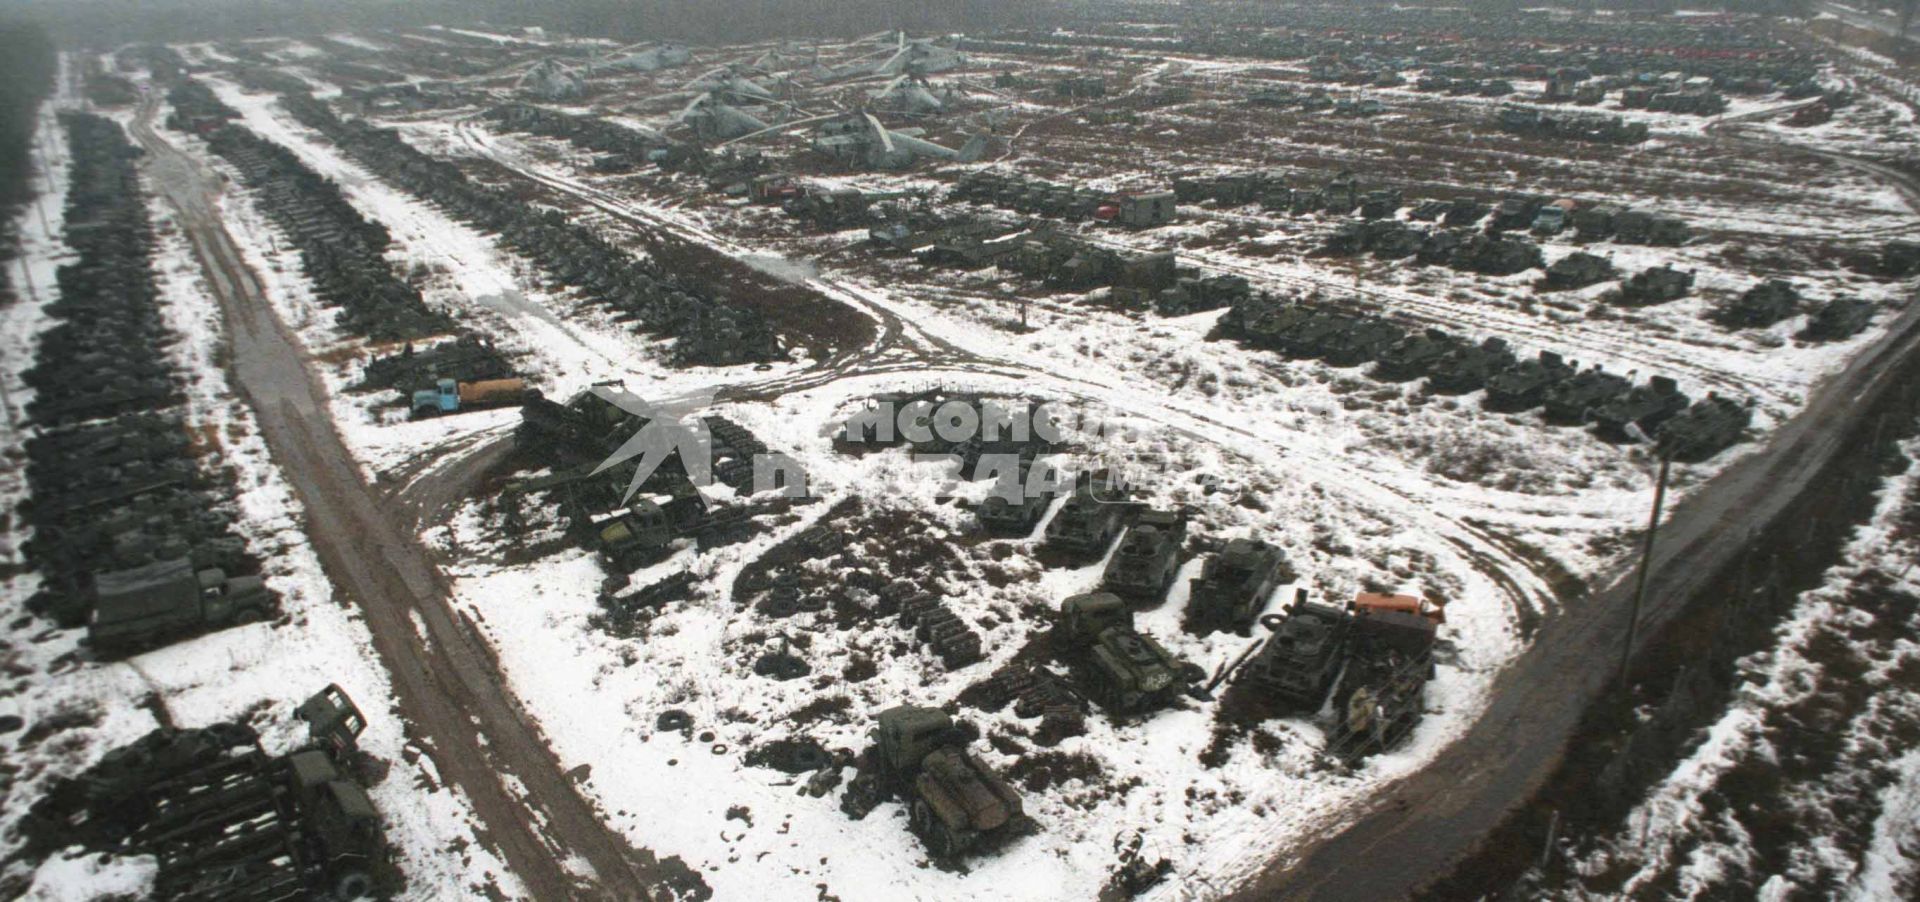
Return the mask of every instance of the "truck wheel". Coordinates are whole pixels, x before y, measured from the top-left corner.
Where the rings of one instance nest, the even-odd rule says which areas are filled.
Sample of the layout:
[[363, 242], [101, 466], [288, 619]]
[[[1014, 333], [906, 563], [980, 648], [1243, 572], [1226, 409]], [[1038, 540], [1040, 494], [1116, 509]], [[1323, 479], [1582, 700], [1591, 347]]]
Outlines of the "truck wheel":
[[244, 625], [262, 622], [265, 618], [264, 612], [257, 608], [249, 607], [238, 610], [233, 617], [233, 623], [237, 625]]
[[335, 881], [333, 894], [337, 902], [346, 902], [371, 896], [373, 888], [373, 881], [369, 875], [361, 871], [349, 871], [342, 875]]

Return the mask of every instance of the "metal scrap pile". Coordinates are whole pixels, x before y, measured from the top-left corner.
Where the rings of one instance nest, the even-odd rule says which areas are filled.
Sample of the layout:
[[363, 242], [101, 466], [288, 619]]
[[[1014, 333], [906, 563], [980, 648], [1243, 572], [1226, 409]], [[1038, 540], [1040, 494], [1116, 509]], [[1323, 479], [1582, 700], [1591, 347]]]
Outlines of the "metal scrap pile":
[[252, 727], [232, 721], [195, 729], [161, 728], [110, 752], [79, 777], [61, 781], [32, 806], [21, 825], [29, 856], [40, 857], [75, 845], [109, 857], [150, 856], [156, 860], [155, 898], [212, 902], [294, 898], [344, 900], [387, 896], [399, 881], [392, 866], [380, 816], [355, 773], [356, 740], [366, 721], [338, 687], [331, 685], [296, 710], [308, 726], [309, 742], [284, 755], [268, 755]]

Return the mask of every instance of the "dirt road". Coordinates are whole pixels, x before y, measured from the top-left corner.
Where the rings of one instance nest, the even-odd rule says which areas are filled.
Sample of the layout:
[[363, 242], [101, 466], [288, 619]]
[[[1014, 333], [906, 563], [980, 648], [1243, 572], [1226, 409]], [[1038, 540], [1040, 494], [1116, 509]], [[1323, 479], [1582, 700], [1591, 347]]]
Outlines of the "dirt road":
[[152, 129], [153, 104], [148, 104], [132, 132], [149, 154], [145, 163], [151, 181], [175, 207], [222, 308], [229, 333], [231, 381], [254, 409], [270, 450], [305, 505], [308, 534], [334, 586], [363, 612], [411, 733], [433, 759], [441, 776], [464, 791], [483, 827], [482, 840], [494, 848], [532, 896], [539, 899], [696, 897], [705, 895], [700, 879], [677, 859], [659, 860], [613, 833], [568, 780], [533, 721], [514, 704], [488, 651], [450, 604], [449, 590], [428, 552], [393, 513], [391, 501], [369, 487], [331, 423], [324, 390], [306, 366], [306, 351], [278, 319], [223, 224], [217, 208], [219, 181]]

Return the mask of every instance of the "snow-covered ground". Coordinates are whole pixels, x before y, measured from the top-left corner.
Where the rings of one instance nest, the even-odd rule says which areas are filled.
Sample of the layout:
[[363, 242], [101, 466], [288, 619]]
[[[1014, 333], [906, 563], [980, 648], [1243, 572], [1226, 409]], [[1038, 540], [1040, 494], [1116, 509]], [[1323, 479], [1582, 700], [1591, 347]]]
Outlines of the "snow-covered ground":
[[[393, 263], [421, 275], [429, 299], [522, 356], [522, 368], [556, 397], [608, 378], [651, 397], [721, 384], [807, 385], [769, 400], [718, 409], [806, 467], [818, 500], [745, 544], [677, 554], [631, 577], [636, 587], [688, 568], [701, 578], [693, 601], [667, 605], [635, 635], [612, 635], [596, 623], [605, 567], [578, 548], [520, 562], [481, 498], [426, 533], [449, 556], [457, 604], [494, 646], [507, 681], [591, 799], [634, 844], [690, 862], [722, 898], [1091, 898], [1134, 830], [1178, 873], [1153, 898], [1210, 897], [1248, 871], [1339, 825], [1352, 800], [1421, 765], [1478, 715], [1492, 679], [1519, 651], [1563, 584], [1606, 577], [1649, 504], [1647, 455], [1524, 416], [1486, 414], [1476, 403], [1205, 339], [1220, 314], [1144, 319], [1055, 294], [1032, 302], [1032, 331], [1014, 330], [1011, 299], [1032, 291], [993, 271], [969, 276], [867, 260], [843, 247], [859, 237], [741, 234], [762, 213], [706, 198], [663, 197], [684, 185], [588, 175], [587, 157], [553, 141], [498, 134], [468, 118], [388, 122], [429, 153], [483, 158], [578, 199], [570, 214], [615, 236], [632, 234], [615, 212], [791, 277], [874, 319], [985, 362], [809, 381], [805, 359], [765, 372], [666, 369], [656, 345], [544, 285], [536, 265], [373, 176], [263, 96], [216, 77], [206, 80], [250, 128], [341, 185], [350, 203], [394, 233]], [[931, 866], [896, 804], [855, 822], [781, 772], [744, 763], [748, 751], [788, 736], [859, 750], [874, 711], [905, 702], [943, 704], [1017, 654], [1063, 597], [1095, 586], [1101, 566], [1046, 566], [1031, 539], [982, 540], [953, 498], [981, 491], [896, 451], [847, 458], [831, 448], [831, 426], [874, 393], [935, 383], [1002, 395], [1036, 397], [1138, 426], [1140, 436], [1100, 450], [1158, 463], [1143, 483], [1156, 504], [1186, 503], [1206, 540], [1253, 535], [1280, 545], [1314, 597], [1342, 601], [1364, 587], [1416, 592], [1450, 601], [1438, 676], [1428, 689], [1428, 717], [1409, 744], [1348, 773], [1322, 764], [1315, 720], [1272, 720], [1250, 735], [1222, 734], [1205, 702], [1128, 723], [1090, 716], [1090, 733], [1039, 751], [1014, 713], [962, 711], [990, 737], [974, 749], [994, 768], [1027, 775], [1023, 796], [1041, 831], [958, 872]], [[1679, 212], [1718, 237], [1677, 250], [1604, 246], [1627, 273], [1661, 262], [1697, 270], [1696, 295], [1652, 310], [1592, 316], [1599, 288], [1535, 298], [1528, 275], [1495, 280], [1437, 269], [1338, 266], [1268, 250], [1313, 239], [1331, 223], [1207, 209], [1165, 230], [1088, 235], [1141, 251], [1177, 244], [1185, 260], [1281, 292], [1353, 286], [1387, 310], [1628, 372], [1672, 375], [1696, 398], [1713, 389], [1757, 398], [1760, 435], [1800, 408], [1809, 390], [1880, 331], [1824, 346], [1793, 343], [1799, 317], [1771, 329], [1730, 335], [1700, 317], [1757, 276], [1729, 252], [1747, 235], [1778, 246], [1821, 241], [1848, 227], [1890, 232], [1914, 223], [1903, 200], [1849, 173], [1788, 184], [1807, 207], [1777, 200], [1786, 164], [1771, 160], [1749, 173], [1756, 200], [1729, 200], [1730, 189], [1626, 198]], [[247, 517], [274, 555], [295, 622], [239, 649], [225, 633], [139, 659], [141, 674], [100, 667], [94, 679], [161, 686], [189, 724], [257, 689], [338, 680], [371, 711], [389, 694], [354, 620], [333, 601], [292, 525], [298, 513], [223, 385], [196, 391], [196, 415], [222, 425], [256, 494]], [[891, 623], [849, 629], [820, 614], [774, 622], [732, 593], [737, 577], [773, 546], [824, 520], [843, 533], [879, 577], [931, 576], [986, 641], [987, 661], [951, 673]], [[341, 431], [371, 476], [510, 429], [511, 411], [410, 424], [346, 391], [370, 349], [329, 326], [290, 249], [242, 190], [222, 198], [230, 228], [282, 314], [321, 359]], [[472, 845], [465, 862], [439, 865], [420, 856], [468, 835], [463, 807], [444, 791], [397, 822], [415, 892], [478, 885], [499, 870]], [[1664, 137], [1610, 164], [1722, 189], [1737, 179], [1691, 157], [1707, 119], [1646, 114]], [[1185, 635], [1178, 624], [1196, 556], [1165, 603], [1139, 617], [1140, 628], [1209, 671], [1235, 657], [1248, 640]], [[1845, 295], [1904, 305], [1911, 288], [1792, 258], [1800, 287], [1814, 301]], [[1896, 881], [1900, 796], [1917, 797], [1911, 769], [1893, 787], [1859, 886]], [[784, 638], [803, 650], [815, 675], [782, 683], [752, 673], [754, 656]], [[218, 646], [244, 673], [285, 677], [214, 689], [203, 657], [174, 650]], [[1143, 85], [1181, 68], [1217, 79], [1282, 65], [1184, 59], [1150, 68]], [[1883, 123], [1849, 113], [1793, 139], [1844, 145]], [[939, 187], [924, 176], [833, 176], [821, 182], [880, 190]], [[1319, 137], [1265, 136], [1246, 159], [1316, 150]], [[1677, 473], [1681, 496], [1754, 445]], [[1675, 809], [1647, 808], [1649, 834], [1686, 820], [1685, 786]], [[950, 549], [931, 572], [899, 550], [922, 541]], [[693, 714], [691, 734], [656, 730], [655, 717], [673, 707]], [[1197, 475], [1224, 478], [1232, 493], [1205, 497], [1190, 490]], [[370, 729], [368, 744], [396, 761], [402, 737]], [[1165, 168], [1116, 173], [1112, 185], [1164, 179]], [[1476, 166], [1515, 166], [1525, 155], [1492, 150]], [[376, 800], [388, 809], [405, 782], [389, 776]], [[873, 675], [855, 680], [848, 669], [861, 658], [882, 662]], [[1731, 744], [1745, 735], [1736, 711], [1718, 735]], [[313, 47], [287, 43], [275, 52], [310, 63]], [[459, 31], [505, 44], [540, 41]], [[281, 650], [310, 631], [330, 638]]]

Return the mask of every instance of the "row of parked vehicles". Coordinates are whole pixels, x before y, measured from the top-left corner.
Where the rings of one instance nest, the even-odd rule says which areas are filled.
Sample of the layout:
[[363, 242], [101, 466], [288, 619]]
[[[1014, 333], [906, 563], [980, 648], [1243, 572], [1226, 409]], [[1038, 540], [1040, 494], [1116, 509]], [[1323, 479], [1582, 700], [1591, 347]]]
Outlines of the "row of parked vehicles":
[[1565, 426], [1594, 425], [1596, 434], [1607, 441], [1653, 441], [1659, 454], [1690, 463], [1709, 459], [1742, 439], [1751, 419], [1750, 406], [1713, 394], [1694, 402], [1669, 378], [1656, 376], [1638, 385], [1597, 365], [1585, 369], [1545, 350], [1533, 359], [1521, 359], [1500, 338], [1475, 342], [1435, 329], [1413, 332], [1381, 316], [1343, 311], [1307, 301], [1288, 303], [1261, 294], [1221, 319], [1221, 335], [1301, 359], [1318, 359], [1339, 368], [1373, 363], [1369, 376], [1393, 383], [1425, 378], [1427, 391], [1450, 396], [1483, 391], [1482, 406], [1493, 413], [1517, 413], [1540, 408], [1547, 423]]
[[26, 411], [37, 431], [24, 443], [31, 501], [23, 510], [34, 535], [23, 546], [43, 585], [28, 607], [65, 627], [87, 626], [89, 641], [98, 655], [145, 649], [202, 631], [275, 617], [278, 602], [258, 578], [259, 562], [233, 530], [231, 477], [203, 461], [216, 437], [192, 428], [184, 414], [176, 364], [166, 350], [178, 340], [163, 320], [152, 268], [154, 237], [134, 162], [138, 154], [119, 125], [98, 116], [63, 114], [72, 159], [64, 236], [75, 257], [55, 273], [59, 297], [44, 307], [55, 324], [41, 336], [34, 366], [23, 375], [35, 394]]

